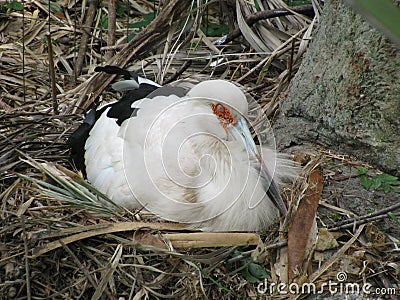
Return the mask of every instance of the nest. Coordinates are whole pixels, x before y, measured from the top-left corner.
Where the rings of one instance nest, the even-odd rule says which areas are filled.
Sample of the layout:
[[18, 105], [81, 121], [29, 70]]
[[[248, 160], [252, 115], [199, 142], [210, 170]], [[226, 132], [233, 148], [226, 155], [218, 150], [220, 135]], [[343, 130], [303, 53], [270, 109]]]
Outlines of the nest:
[[[322, 206], [329, 211], [330, 218], [315, 211], [323, 190], [323, 184], [332, 179], [327, 172], [326, 163], [334, 161], [344, 166], [365, 165], [318, 149], [297, 159], [303, 166], [303, 176], [285, 192], [290, 205], [288, 218], [281, 220], [280, 229], [261, 233], [209, 233], [193, 232], [178, 224], [161, 222], [142, 212], [133, 212], [99, 204], [98, 198], [107, 198], [88, 184], [69, 162], [66, 141], [81, 119], [81, 113], [103, 101], [109, 101], [119, 96], [108, 88], [114, 76], [93, 73], [95, 66], [106, 64], [128, 67], [162, 84], [194, 75], [209, 78], [226, 78], [244, 85], [261, 106], [272, 121], [290, 81], [298, 68], [312, 31], [320, 13], [318, 3], [289, 8], [280, 0], [262, 2], [265, 7], [255, 6], [246, 1], [192, 2], [170, 0], [163, 3], [154, 1], [126, 1], [108, 5], [93, 0], [84, 7], [78, 2], [0, 2], [1, 56], [0, 146], [1, 250], [0, 289], [1, 299], [135, 299], [162, 298], [199, 299], [231, 299], [269, 295], [280, 298], [283, 294], [271, 287], [270, 283], [289, 282], [299, 284], [309, 281], [318, 289], [330, 280], [344, 283], [338, 272], [348, 277], [346, 282], [360, 284], [370, 282], [376, 287], [390, 289], [399, 279], [397, 239], [386, 234], [372, 224], [371, 220], [381, 219], [397, 207], [360, 218], [350, 212], [326, 202]], [[301, 254], [289, 256], [289, 264], [304, 258], [297, 272], [287, 270], [287, 249], [295, 254], [303, 243], [309, 241]], [[310, 213], [307, 224], [295, 224], [296, 215], [305, 210]], [[293, 297], [312, 293], [300, 289]], [[317, 231], [314, 225], [315, 213], [321, 230]], [[309, 207], [301, 207], [305, 201], [311, 203]], [[320, 242], [314, 243], [317, 232]], [[304, 232], [311, 237], [304, 240]]]

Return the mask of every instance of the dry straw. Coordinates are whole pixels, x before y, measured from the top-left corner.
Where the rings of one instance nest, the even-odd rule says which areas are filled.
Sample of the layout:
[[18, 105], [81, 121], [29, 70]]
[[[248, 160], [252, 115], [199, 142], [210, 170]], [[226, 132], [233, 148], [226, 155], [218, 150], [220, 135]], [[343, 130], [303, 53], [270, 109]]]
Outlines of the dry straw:
[[[57, 299], [132, 299], [164, 298], [198, 299], [230, 299], [257, 295], [257, 287], [246, 274], [254, 259], [259, 267], [268, 271], [273, 281], [278, 279], [277, 254], [287, 241], [278, 241], [278, 232], [261, 233], [208, 233], [192, 232], [182, 225], [162, 222], [143, 212], [129, 212], [118, 207], [88, 184], [70, 165], [65, 142], [81, 119], [80, 113], [100, 102], [119, 97], [108, 88], [113, 76], [92, 72], [97, 65], [111, 64], [132, 69], [160, 83], [195, 75], [210, 78], [225, 78], [240, 82], [252, 93], [269, 117], [274, 117], [291, 79], [296, 72], [319, 17], [320, 7], [318, 2], [299, 7], [289, 7], [281, 0], [259, 1], [186, 1], [182, 0], [156, 1], [101, 1], [33, 1], [0, 3], [0, 96], [0, 191], [1, 207], [0, 252], [0, 298]], [[353, 244], [360, 233], [361, 227], [356, 236], [345, 244], [343, 249], [310, 278], [315, 282], [326, 280], [330, 268]], [[298, 182], [290, 197], [293, 203], [302, 198], [306, 184]], [[99, 197], [109, 204], [100, 206]], [[217, 30], [226, 24], [226, 32]], [[388, 277], [381, 273], [382, 283]]]

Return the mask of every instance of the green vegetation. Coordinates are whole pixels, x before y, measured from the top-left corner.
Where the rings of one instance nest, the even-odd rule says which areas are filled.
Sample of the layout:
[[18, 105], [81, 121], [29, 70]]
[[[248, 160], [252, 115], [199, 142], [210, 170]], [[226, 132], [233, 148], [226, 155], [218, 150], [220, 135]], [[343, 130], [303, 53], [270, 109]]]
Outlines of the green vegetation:
[[396, 6], [392, 0], [346, 0], [356, 11], [364, 16], [370, 22], [380, 29], [385, 34], [395, 42], [400, 43], [400, 8]]
[[18, 1], [14, 0], [13, 1], [7, 2], [4, 4], [3, 3], [3, 7], [6, 7], [8, 9], [20, 11], [22, 11], [24, 7], [23, 4]]
[[306, 5], [311, 4], [311, 0], [287, 0], [285, 1], [284, 1], [287, 5], [292, 6]]
[[400, 182], [398, 179], [398, 177], [383, 173], [382, 174], [378, 174], [374, 176], [371, 178], [367, 176], [368, 170], [368, 169], [361, 167], [358, 170], [360, 177], [361, 184], [363, 185], [365, 189], [369, 190], [372, 186], [375, 190], [381, 188], [383, 189], [385, 193], [392, 191], [398, 193], [400, 193]]
[[400, 226], [400, 221], [397, 217], [396, 215], [391, 212], [388, 212], [389, 217], [393, 220], [394, 220], [396, 224]]
[[[232, 264], [227, 263], [227, 268], [231, 271], [235, 270], [239, 270], [245, 280], [250, 283], [257, 283], [266, 278], [270, 277], [265, 268], [256, 261], [254, 261], [252, 257], [246, 257], [241, 259], [237, 262]], [[241, 252], [235, 251], [232, 256], [236, 257], [241, 255]]]

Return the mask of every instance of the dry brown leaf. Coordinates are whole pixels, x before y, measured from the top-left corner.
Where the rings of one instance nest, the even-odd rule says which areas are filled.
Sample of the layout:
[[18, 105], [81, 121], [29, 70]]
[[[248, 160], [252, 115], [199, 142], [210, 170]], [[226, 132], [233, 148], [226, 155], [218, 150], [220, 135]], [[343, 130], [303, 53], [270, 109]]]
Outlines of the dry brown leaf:
[[288, 231], [288, 269], [289, 279], [293, 279], [295, 274], [303, 273], [305, 269], [304, 263], [310, 253], [306, 253], [307, 245], [313, 242], [310, 238], [312, 234], [313, 225], [315, 221], [315, 217], [319, 201], [321, 197], [323, 186], [321, 169], [318, 167], [313, 170], [309, 176], [307, 189], [304, 197], [301, 201], [290, 225]]
[[147, 245], [162, 249], [169, 250], [165, 242], [163, 242], [161, 238], [149, 232], [136, 232], [134, 235], [134, 243], [145, 245]]
[[372, 245], [372, 247], [379, 251], [383, 251], [386, 247], [385, 243], [386, 239], [386, 237], [385, 233], [379, 230], [374, 224], [370, 223], [366, 225], [365, 234], [369, 241]]
[[19, 207], [17, 212], [17, 216], [20, 217], [24, 214], [25, 214], [26, 210], [30, 207], [32, 203], [35, 199], [34, 197], [30, 197], [30, 199], [29, 199], [25, 202]]
[[[350, 257], [350, 255], [345, 255], [340, 261], [340, 268], [339, 266], [340, 271], [345, 272], [348, 274], [357, 275], [360, 273], [362, 266], [362, 262], [364, 259], [364, 251], [360, 251], [358, 252], [352, 253]], [[337, 271], [334, 272], [337, 273]]]
[[336, 240], [332, 234], [326, 228], [322, 228], [319, 230], [317, 243], [315, 249], [318, 251], [323, 251], [331, 249], [333, 249], [339, 246], [338, 242]]

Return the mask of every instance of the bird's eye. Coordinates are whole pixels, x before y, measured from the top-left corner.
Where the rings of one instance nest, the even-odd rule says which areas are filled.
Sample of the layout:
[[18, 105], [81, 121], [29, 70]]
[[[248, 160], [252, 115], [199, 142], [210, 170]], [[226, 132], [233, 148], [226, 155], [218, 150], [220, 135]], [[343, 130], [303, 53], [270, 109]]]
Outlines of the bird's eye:
[[214, 104], [210, 105], [212, 106], [213, 113], [219, 118], [225, 118], [227, 111], [229, 114], [229, 112], [222, 104], [218, 103], [219, 104]]
[[222, 125], [225, 127], [228, 125], [235, 125], [236, 122], [228, 109], [223, 105], [219, 103], [217, 104], [211, 104], [213, 112], [219, 119]]
[[223, 105], [219, 103], [216, 105], [217, 110], [222, 113], [226, 112], [225, 111], [225, 109]]

